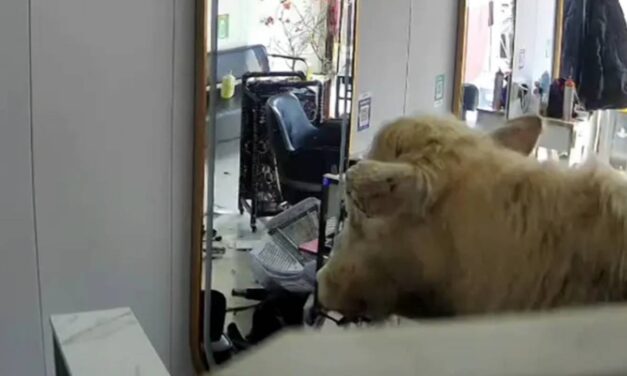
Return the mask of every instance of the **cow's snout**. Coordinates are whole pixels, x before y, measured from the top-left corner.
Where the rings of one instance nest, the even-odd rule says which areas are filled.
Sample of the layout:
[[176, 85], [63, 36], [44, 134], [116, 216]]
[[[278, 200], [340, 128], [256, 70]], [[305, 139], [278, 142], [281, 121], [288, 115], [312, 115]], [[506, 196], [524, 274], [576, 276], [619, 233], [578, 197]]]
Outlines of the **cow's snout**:
[[365, 286], [363, 278], [359, 278], [357, 271], [356, 273], [357, 266], [352, 263], [337, 265], [328, 265], [321, 269], [317, 275], [318, 287], [318, 301], [324, 309], [338, 312], [348, 317], [357, 317], [364, 314], [368, 311], [368, 304], [365, 293]]

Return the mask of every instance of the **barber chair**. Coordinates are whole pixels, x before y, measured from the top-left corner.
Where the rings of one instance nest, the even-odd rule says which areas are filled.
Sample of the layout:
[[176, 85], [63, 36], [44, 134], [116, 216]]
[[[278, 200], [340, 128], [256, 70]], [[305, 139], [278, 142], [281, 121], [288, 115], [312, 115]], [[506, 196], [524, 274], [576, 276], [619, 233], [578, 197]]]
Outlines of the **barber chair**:
[[340, 162], [341, 135], [342, 129], [341, 120], [326, 121], [319, 124], [313, 124], [308, 118], [298, 98], [290, 93], [284, 93], [272, 97], [267, 101], [266, 108], [268, 129], [273, 150], [277, 161], [280, 185], [285, 200], [291, 204], [295, 204], [308, 197], [314, 197], [321, 198], [323, 175], [327, 173], [336, 173]]
[[479, 90], [477, 86], [470, 84], [463, 84], [463, 97], [462, 116], [462, 120], [467, 120], [467, 115], [466, 117], [468, 111], [476, 111], [478, 107], [479, 99]]

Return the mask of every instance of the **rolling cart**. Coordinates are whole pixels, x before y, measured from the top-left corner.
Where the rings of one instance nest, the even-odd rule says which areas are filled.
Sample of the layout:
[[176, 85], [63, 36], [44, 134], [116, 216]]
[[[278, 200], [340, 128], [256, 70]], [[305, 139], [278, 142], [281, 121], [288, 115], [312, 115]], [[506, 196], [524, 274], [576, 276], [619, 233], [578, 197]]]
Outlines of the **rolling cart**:
[[303, 72], [271, 72], [267, 73], [249, 73], [244, 75], [242, 81], [243, 88], [241, 133], [240, 146], [240, 172], [238, 206], [241, 215], [246, 209], [250, 214], [250, 227], [255, 233], [257, 218], [273, 216], [281, 212], [285, 207], [280, 188], [276, 162], [269, 137], [269, 133], [267, 128], [265, 106], [268, 99], [277, 94], [285, 92], [291, 92], [297, 96], [303, 105], [309, 119], [316, 125], [322, 118], [322, 84], [317, 81], [306, 81]]

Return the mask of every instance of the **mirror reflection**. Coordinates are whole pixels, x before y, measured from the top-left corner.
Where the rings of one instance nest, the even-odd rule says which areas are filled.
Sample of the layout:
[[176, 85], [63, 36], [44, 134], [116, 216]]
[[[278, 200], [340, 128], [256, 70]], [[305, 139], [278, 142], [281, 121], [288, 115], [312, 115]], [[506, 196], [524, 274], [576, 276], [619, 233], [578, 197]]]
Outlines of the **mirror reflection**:
[[515, 36], [515, 22], [516, 0], [467, 0], [465, 8], [465, 45], [462, 52], [463, 58], [461, 77], [461, 106], [460, 117], [473, 126], [479, 123], [487, 127], [493, 124], [488, 120], [496, 119], [495, 123], [500, 121], [507, 113], [509, 91], [513, 68]]
[[[197, 317], [204, 336], [201, 346], [207, 354], [208, 364], [221, 363], [252, 347], [282, 328], [303, 323], [303, 307], [314, 288], [321, 210], [327, 203], [323, 182], [325, 176], [337, 179], [344, 167], [352, 101], [354, 39], [356, 3], [349, 0], [241, 0], [208, 2], [206, 63], [207, 71], [207, 137], [204, 193], [202, 296], [206, 301]], [[329, 231], [334, 232], [334, 224], [329, 223]]]
[[481, 130], [490, 131], [502, 126], [506, 120], [533, 114], [546, 115], [551, 84], [556, 78], [559, 57], [554, 59], [554, 51], [560, 47], [561, 40], [556, 37], [562, 30], [555, 22], [558, 15], [558, 9], [563, 6], [561, 1], [466, 0], [459, 19], [462, 24], [458, 54], [462, 57], [458, 69], [457, 102], [454, 109], [457, 115], [470, 125]]
[[555, 35], [556, 1], [533, 1], [529, 2], [519, 1], [516, 10], [516, 17], [515, 50], [508, 109], [508, 118], [514, 118], [529, 114], [545, 114], [548, 103], [550, 86], [553, 79], [554, 51]]
[[[335, 308], [355, 318], [370, 304], [363, 299], [345, 299], [357, 309], [340, 310], [327, 300], [335, 278], [323, 278], [318, 295], [315, 289], [315, 276], [328, 252], [330, 243], [342, 226], [342, 171], [365, 154], [376, 133], [396, 117], [431, 111], [444, 114], [452, 103], [456, 114], [477, 130], [491, 132], [526, 115], [545, 114], [551, 85], [557, 85], [569, 74], [556, 63], [560, 48], [563, 1], [461, 0], [459, 9], [445, 3], [449, 24], [442, 27], [439, 43], [423, 28], [434, 28], [413, 12], [417, 2], [371, 2], [359, 8], [355, 0], [262, 0], [256, 1], [212, 1], [207, 18], [209, 39], [201, 53], [208, 75], [202, 78], [204, 109], [202, 129], [206, 131], [206, 145], [202, 148], [204, 178], [199, 223], [203, 230], [202, 288], [197, 289], [204, 302], [195, 313], [202, 335], [196, 344], [207, 357], [207, 366], [226, 362], [255, 347], [279, 331], [291, 326], [318, 325], [325, 312], [308, 309], [317, 306], [312, 296], [320, 295], [327, 308]], [[613, 133], [620, 134], [618, 120], [616, 126], [597, 136], [593, 118], [579, 112], [574, 120], [567, 116], [533, 117], [531, 138], [527, 138], [523, 150], [541, 159], [552, 158], [568, 166], [577, 164], [595, 151], [596, 140], [611, 140]], [[377, 188], [399, 189], [394, 179], [375, 182]], [[438, 43], [442, 53], [433, 52], [435, 60], [425, 57], [424, 50]], [[573, 115], [574, 107], [553, 100], [565, 115]], [[457, 31], [459, 44], [455, 61], [451, 52]], [[358, 14], [369, 22], [359, 29]], [[347, 324], [335, 315], [328, 322]], [[395, 24], [378, 21], [392, 18], [400, 20]], [[357, 70], [355, 55], [363, 61]], [[458, 10], [459, 27], [454, 21]]]

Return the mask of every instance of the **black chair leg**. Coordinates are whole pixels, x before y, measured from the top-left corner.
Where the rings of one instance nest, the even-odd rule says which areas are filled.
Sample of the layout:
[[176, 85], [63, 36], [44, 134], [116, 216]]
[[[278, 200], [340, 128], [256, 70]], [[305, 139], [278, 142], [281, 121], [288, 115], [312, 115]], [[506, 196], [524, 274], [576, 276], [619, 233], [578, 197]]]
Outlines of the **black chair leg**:
[[218, 235], [217, 231], [214, 228], [212, 231], [212, 240], [217, 242], [222, 241], [222, 236]]
[[250, 215], [250, 223], [251, 231], [254, 233], [256, 233], [257, 228], [256, 221], [256, 206], [254, 203]]

